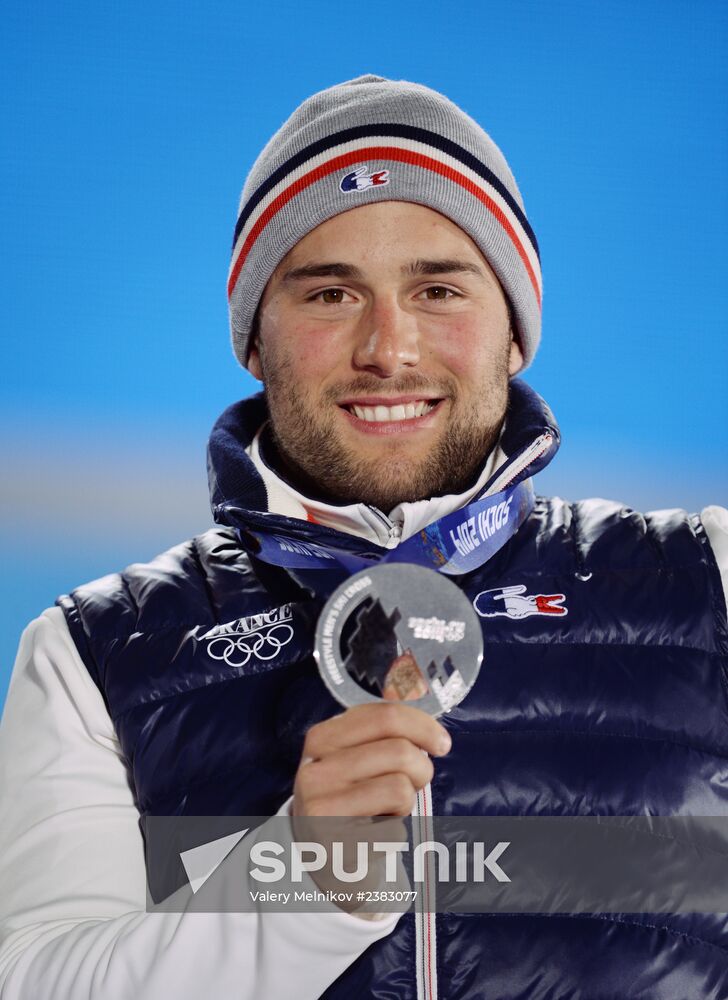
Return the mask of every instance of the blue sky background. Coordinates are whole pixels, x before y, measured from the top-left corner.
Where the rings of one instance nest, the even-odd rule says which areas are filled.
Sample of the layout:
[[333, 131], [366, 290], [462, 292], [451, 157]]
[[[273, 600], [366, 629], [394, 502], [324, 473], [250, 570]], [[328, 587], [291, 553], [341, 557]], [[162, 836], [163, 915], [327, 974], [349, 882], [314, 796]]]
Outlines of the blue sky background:
[[728, 5], [718, 0], [510, 0], [504, 3], [277, 3], [270, 9], [247, 3], [69, 3], [5, 3], [0, 18], [0, 102], [3, 140], [0, 173], [2, 320], [4, 338], [1, 538], [3, 561], [0, 642], [0, 703], [22, 628], [62, 591], [155, 553], [209, 526], [204, 451], [209, 427], [222, 409], [257, 386], [235, 363], [228, 342], [225, 283], [239, 191], [258, 150], [300, 101], [316, 90], [366, 72], [423, 82], [445, 93], [473, 115], [503, 148], [518, 180], [543, 255], [544, 341], [527, 379], [549, 401], [563, 427], [563, 450], [536, 486], [569, 498], [603, 494], [640, 508], [728, 504], [728, 341], [726, 334], [728, 251]]

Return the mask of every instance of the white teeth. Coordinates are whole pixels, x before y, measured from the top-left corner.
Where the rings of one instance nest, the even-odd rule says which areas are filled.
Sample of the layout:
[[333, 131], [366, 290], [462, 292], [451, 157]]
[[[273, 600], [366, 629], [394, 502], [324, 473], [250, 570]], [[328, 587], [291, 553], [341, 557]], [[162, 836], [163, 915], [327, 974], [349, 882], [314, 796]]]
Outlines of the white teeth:
[[432, 410], [437, 403], [423, 400], [416, 403], [398, 404], [391, 407], [380, 405], [373, 407], [368, 407], [351, 404], [351, 409], [359, 419], [369, 422], [376, 422], [399, 421], [416, 418], [424, 415]]

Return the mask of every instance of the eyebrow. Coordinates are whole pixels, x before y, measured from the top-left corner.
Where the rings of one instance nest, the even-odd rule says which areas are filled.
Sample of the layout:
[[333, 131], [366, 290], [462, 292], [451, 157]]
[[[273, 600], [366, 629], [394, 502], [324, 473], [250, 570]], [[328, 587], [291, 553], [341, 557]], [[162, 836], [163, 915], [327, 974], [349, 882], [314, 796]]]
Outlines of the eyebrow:
[[282, 277], [282, 281], [287, 283], [311, 278], [326, 277], [350, 278], [356, 280], [362, 278], [362, 271], [353, 265], [342, 263], [314, 263], [287, 270]]
[[482, 277], [486, 277], [484, 270], [475, 263], [458, 259], [444, 258], [446, 259], [419, 259], [402, 268], [403, 273], [410, 276], [443, 274], [450, 273], [469, 273]]
[[[341, 262], [317, 262], [289, 269], [282, 275], [282, 281], [287, 283], [314, 278], [329, 277], [358, 280], [363, 279], [363, 273], [354, 265]], [[421, 258], [402, 266], [401, 271], [404, 276], [434, 275], [453, 273], [469, 273], [483, 278], [487, 277], [483, 269], [473, 262], [457, 259], [425, 259]]]

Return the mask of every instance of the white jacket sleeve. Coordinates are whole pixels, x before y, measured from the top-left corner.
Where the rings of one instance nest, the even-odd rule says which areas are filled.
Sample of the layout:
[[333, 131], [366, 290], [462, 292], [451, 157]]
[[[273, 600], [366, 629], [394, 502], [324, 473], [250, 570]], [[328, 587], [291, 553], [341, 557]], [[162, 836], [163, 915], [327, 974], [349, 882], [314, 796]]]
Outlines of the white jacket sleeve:
[[715, 556], [722, 582], [724, 597], [728, 606], [728, 509], [717, 505], [711, 505], [701, 510], [701, 519]]
[[77, 652], [60, 609], [50, 608], [28, 626], [22, 636], [0, 728], [0, 994], [1, 1000], [109, 1000], [213, 997], [222, 999], [316, 998], [372, 943], [391, 932], [400, 914], [369, 922], [338, 910], [322, 913], [147, 913], [143, 841], [116, 734], [102, 698]]

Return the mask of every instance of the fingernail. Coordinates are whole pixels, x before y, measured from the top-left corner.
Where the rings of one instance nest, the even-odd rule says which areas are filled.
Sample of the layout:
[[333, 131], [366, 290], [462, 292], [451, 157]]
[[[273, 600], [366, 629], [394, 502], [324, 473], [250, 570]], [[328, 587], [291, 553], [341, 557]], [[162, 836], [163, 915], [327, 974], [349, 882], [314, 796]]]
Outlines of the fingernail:
[[452, 740], [449, 733], [444, 729], [442, 729], [437, 742], [437, 749], [439, 754], [442, 755], [447, 754], [450, 750], [452, 746]]

